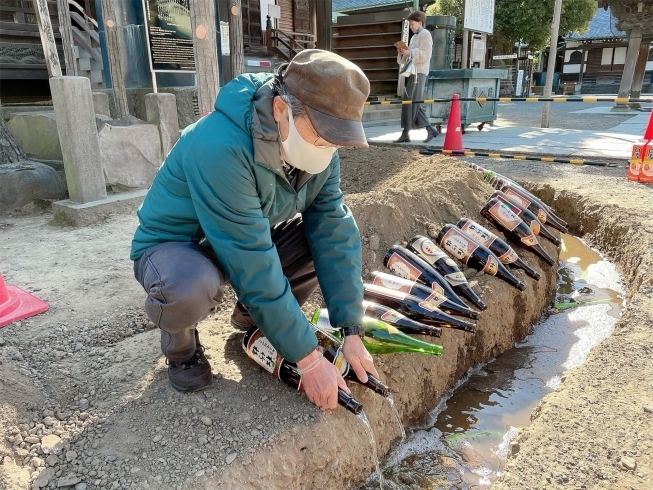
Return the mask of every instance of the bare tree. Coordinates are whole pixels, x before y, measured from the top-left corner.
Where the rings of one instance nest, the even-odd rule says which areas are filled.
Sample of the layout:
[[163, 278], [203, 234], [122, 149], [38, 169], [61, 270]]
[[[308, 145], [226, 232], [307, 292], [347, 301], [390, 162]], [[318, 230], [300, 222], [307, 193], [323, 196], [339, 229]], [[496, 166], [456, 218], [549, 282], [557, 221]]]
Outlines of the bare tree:
[[2, 117], [1, 104], [0, 106], [0, 164], [15, 163], [23, 160], [27, 160], [27, 156], [17, 143], [7, 128], [4, 122], [4, 118]]

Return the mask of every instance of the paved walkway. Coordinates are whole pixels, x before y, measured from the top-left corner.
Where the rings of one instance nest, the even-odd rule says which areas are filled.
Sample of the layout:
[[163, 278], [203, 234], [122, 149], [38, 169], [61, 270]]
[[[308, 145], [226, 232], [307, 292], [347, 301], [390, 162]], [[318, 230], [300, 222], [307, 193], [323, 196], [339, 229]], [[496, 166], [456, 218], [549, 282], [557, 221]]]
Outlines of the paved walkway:
[[[464, 149], [520, 154], [530, 154], [594, 158], [626, 159], [630, 157], [633, 143], [643, 136], [650, 114], [646, 112], [636, 112], [633, 117], [610, 129], [602, 131], [561, 129], [545, 129], [530, 127], [486, 127], [479, 132], [473, 124], [463, 136]], [[365, 128], [369, 142], [386, 143], [394, 141], [401, 135], [400, 126], [381, 126]], [[410, 131], [412, 142], [406, 145], [416, 145], [425, 146], [422, 142], [426, 137], [426, 129]], [[591, 126], [592, 114], [605, 114], [606, 108], [596, 107], [575, 112], [587, 114], [587, 125]], [[426, 145], [441, 148], [444, 140], [444, 133]]]

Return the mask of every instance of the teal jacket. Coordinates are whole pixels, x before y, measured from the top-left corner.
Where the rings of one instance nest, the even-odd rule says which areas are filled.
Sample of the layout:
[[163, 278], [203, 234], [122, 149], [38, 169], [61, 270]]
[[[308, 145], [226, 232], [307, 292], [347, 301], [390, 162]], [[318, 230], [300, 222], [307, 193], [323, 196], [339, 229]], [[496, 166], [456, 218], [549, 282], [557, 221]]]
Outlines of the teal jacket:
[[131, 260], [137, 260], [149, 246], [171, 241], [188, 242], [205, 237], [213, 248], [224, 272], [242, 303], [247, 307], [252, 317], [282, 357], [294, 362], [308, 355], [317, 345], [317, 340], [292, 293], [288, 280], [284, 277], [276, 249], [271, 240], [270, 227], [301, 213], [322, 293], [333, 325], [337, 327], [359, 324], [363, 319], [361, 267], [362, 258], [360, 236], [352, 213], [344, 203], [340, 185], [340, 162], [337, 152], [326, 170], [316, 175], [300, 172], [294, 189], [285, 177], [280, 156], [277, 125], [272, 116], [272, 74], [247, 74], [234, 79], [221, 89], [215, 104], [215, 111], [184, 130], [180, 139], [167, 156], [138, 212], [139, 224], [132, 243]]

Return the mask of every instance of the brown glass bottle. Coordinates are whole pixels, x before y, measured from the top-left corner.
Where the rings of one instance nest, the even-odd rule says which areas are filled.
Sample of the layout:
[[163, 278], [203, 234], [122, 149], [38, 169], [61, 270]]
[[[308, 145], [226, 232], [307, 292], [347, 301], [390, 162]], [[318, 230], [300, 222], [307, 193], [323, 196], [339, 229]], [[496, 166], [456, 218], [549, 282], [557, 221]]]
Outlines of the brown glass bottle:
[[437, 240], [440, 245], [455, 256], [459, 260], [467, 266], [486, 273], [486, 274], [498, 277], [521, 291], [525, 290], [526, 286], [507, 269], [489, 249], [481, 244], [452, 224], [448, 224], [443, 227], [438, 236]]
[[462, 218], [457, 224], [458, 229], [459, 228], [483, 245], [489, 248], [497, 257], [501, 263], [510, 267], [524, 270], [525, 273], [536, 280], [541, 278], [540, 274], [535, 271], [522, 260], [512, 248], [512, 247], [502, 240], [496, 235], [475, 221], [468, 218]]
[[367, 317], [383, 321], [395, 327], [404, 333], [418, 335], [426, 335], [434, 337], [441, 337], [442, 331], [440, 327], [436, 327], [424, 324], [411, 319], [395, 310], [383, 305], [369, 301], [363, 301], [364, 314]]
[[493, 223], [517, 243], [533, 252], [552, 266], [557, 262], [547, 253], [538, 241], [535, 235], [529, 226], [507, 206], [499, 200], [495, 198], [489, 200], [487, 204], [481, 209], [480, 214]]
[[[422, 283], [434, 290], [440, 292], [446, 296], [451, 300], [464, 307], [468, 307], [456, 293], [446, 279], [427, 262], [409, 250], [399, 245], [393, 245], [386, 254], [383, 260], [384, 265], [396, 275], [408, 279]], [[477, 296], [478, 303], [473, 301], [476, 306], [483, 310], [487, 307]]]
[[[440, 315], [428, 308], [422, 307], [423, 299], [399, 291], [367, 283], [364, 286], [364, 299], [370, 302], [383, 305], [398, 311], [419, 322], [439, 327], [443, 325]], [[474, 331], [475, 325], [467, 322], [463, 322], [470, 326], [468, 331]]]
[[454, 290], [459, 294], [463, 295], [473, 303], [478, 306], [480, 299], [470, 286], [465, 276], [452, 259], [432, 241], [428, 238], [421, 235], [417, 235], [410, 240], [408, 248], [421, 258], [434, 267], [451, 285]]
[[534, 214], [535, 214], [542, 224], [546, 224], [554, 228], [563, 233], [568, 233], [568, 229], [562, 224], [552, 212], [546, 209], [535, 201], [531, 199], [517, 187], [514, 186], [498, 178], [496, 185], [496, 188], [503, 193], [512, 201], [526, 208]]
[[561, 240], [553, 235], [539, 220], [535, 214], [534, 214], [526, 208], [517, 203], [512, 200], [501, 191], [495, 191], [490, 198], [497, 198], [505, 204], [517, 215], [530, 226], [534, 233], [547, 239], [558, 246], [561, 245]]
[[[287, 361], [280, 356], [258, 327], [254, 326], [244, 334], [242, 344], [243, 348], [249, 357], [271, 374], [287, 384], [299, 390], [303, 389], [301, 380], [301, 376], [296, 365]], [[347, 410], [355, 414], [360, 413], [363, 408], [362, 404], [339, 388], [338, 391], [338, 404], [342, 406]]]
[[372, 284], [406, 293], [422, 300], [420, 306], [433, 312], [434, 316], [440, 320], [441, 326], [469, 331], [473, 330], [474, 324], [456, 318], [442, 311], [442, 304], [448, 300], [445, 296], [432, 290], [428, 287], [408, 279], [401, 278], [380, 272], [372, 272], [373, 281]]

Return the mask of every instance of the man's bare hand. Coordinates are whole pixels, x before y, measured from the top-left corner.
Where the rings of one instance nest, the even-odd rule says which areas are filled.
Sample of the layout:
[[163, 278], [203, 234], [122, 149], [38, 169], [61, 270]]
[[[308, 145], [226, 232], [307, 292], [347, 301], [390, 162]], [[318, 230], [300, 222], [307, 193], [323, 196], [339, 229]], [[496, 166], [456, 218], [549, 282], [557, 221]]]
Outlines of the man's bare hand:
[[345, 338], [342, 351], [347, 361], [355, 373], [357, 377], [362, 383], [366, 383], [368, 379], [367, 372], [378, 378], [379, 376], [374, 366], [372, 357], [365, 348], [360, 337], [356, 335], [346, 336]]
[[[302, 384], [305, 392], [309, 400], [320, 408], [327, 409], [336, 409], [338, 402], [338, 387], [350, 395], [350, 392], [344, 380], [335, 366], [327, 360], [322, 358], [314, 369], [302, 374]], [[303, 359], [297, 362], [297, 366], [301, 369], [306, 369], [321, 356], [318, 351], [314, 351]]]

